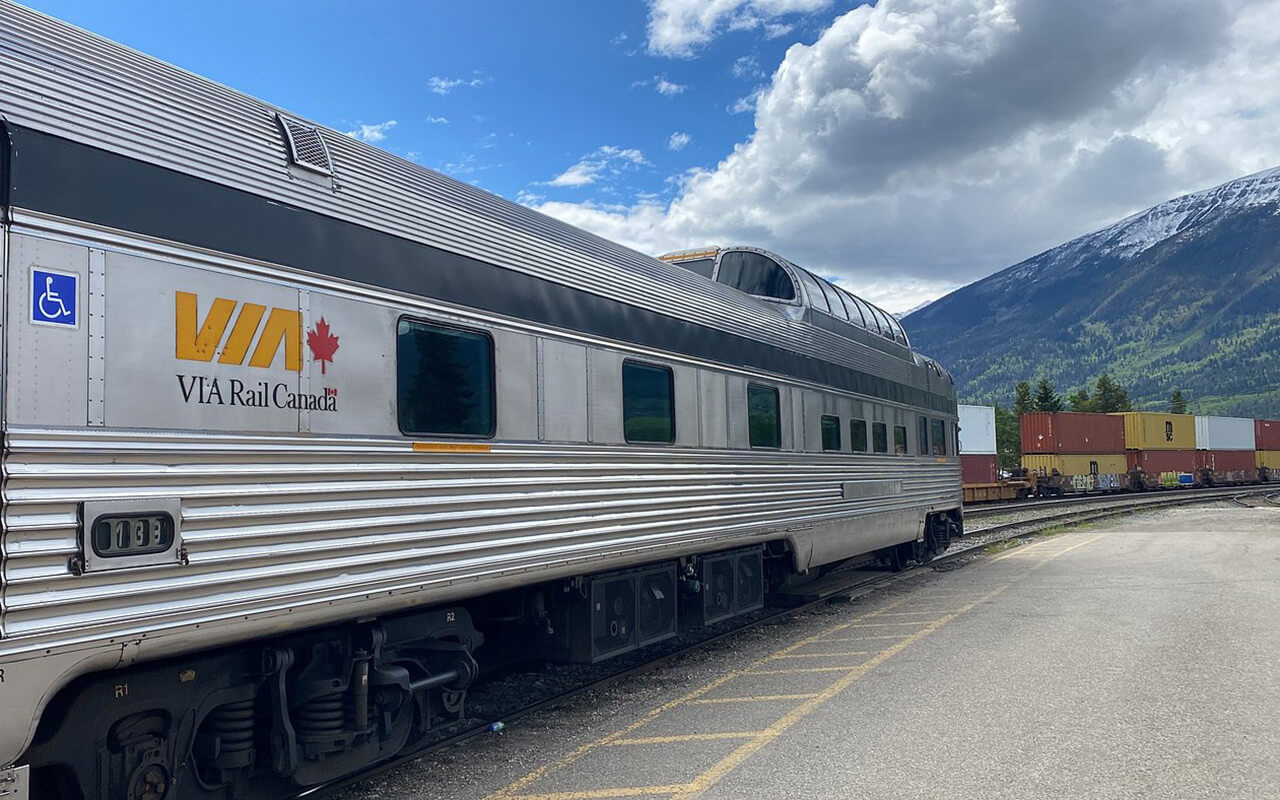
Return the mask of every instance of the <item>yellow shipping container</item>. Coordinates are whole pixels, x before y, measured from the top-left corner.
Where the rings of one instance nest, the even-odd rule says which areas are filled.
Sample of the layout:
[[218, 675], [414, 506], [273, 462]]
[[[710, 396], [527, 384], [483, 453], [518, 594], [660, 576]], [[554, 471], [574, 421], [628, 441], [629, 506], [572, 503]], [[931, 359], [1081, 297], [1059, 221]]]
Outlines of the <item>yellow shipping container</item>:
[[1125, 427], [1125, 445], [1128, 450], [1196, 450], [1195, 421], [1194, 415], [1187, 415], [1141, 412], [1123, 412]]
[[1126, 458], [1124, 454], [1069, 455], [1065, 454], [1023, 454], [1022, 459], [1022, 466], [1030, 472], [1045, 475], [1053, 474], [1054, 470], [1063, 475], [1122, 474], [1127, 472]]
[[1280, 451], [1260, 451], [1256, 451], [1256, 465], [1260, 468], [1265, 467], [1271, 470], [1280, 470]]

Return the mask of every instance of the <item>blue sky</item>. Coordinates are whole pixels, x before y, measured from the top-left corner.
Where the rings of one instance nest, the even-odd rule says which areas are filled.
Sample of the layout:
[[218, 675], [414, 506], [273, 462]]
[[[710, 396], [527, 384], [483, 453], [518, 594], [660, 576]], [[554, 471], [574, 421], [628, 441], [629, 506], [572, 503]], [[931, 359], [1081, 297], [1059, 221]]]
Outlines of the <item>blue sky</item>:
[[27, 0], [40, 10], [650, 254], [706, 244], [766, 246], [896, 313], [1168, 198], [1280, 164], [1280, 0], [1127, 0], [1117, 3], [1074, 3], [1057, 0], [662, 0], [449, 2], [97, 0]]
[[[653, 195], [668, 198], [678, 187], [667, 178], [693, 167], [711, 167], [752, 131], [752, 114], [728, 111], [766, 80], [763, 64], [776, 65], [795, 35], [829, 21], [828, 16], [796, 15], [789, 38], [768, 38], [757, 31], [727, 32], [691, 59], [651, 55], [646, 49], [647, 6], [641, 3], [544, 0], [537, 2], [243, 2], [197, 3], [143, 0], [36, 0], [33, 7], [342, 131], [367, 127], [376, 145], [513, 199], [532, 195], [558, 200], [616, 202]], [[584, 158], [601, 167], [576, 170], [555, 187], [549, 183]]]

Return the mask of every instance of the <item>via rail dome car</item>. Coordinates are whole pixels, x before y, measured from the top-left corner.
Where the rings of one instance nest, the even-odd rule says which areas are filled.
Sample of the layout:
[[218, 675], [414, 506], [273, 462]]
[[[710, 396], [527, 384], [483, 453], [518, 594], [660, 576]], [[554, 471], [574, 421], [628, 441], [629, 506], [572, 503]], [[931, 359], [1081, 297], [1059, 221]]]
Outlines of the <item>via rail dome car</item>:
[[759, 606], [768, 587], [866, 553], [899, 562], [941, 550], [962, 521], [954, 385], [942, 368], [914, 352], [897, 319], [776, 256], [753, 248], [714, 249], [708, 265], [656, 260], [403, 160], [184, 71], [10, 3], [0, 3], [0, 171], [3, 175], [3, 591], [0, 612], [0, 777], [20, 800], [265, 799], [328, 781], [411, 748], [464, 713], [467, 688], [482, 668], [520, 656], [596, 661]]

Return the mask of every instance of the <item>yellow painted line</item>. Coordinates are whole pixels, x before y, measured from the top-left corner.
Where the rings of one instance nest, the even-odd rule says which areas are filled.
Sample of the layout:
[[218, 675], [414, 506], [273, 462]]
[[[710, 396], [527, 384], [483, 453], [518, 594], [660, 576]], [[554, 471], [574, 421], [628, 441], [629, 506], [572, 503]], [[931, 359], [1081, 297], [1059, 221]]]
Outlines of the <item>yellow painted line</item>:
[[1034, 550], [1045, 547], [1050, 541], [1040, 541], [1042, 542], [1033, 543], [1029, 545], [1020, 545], [1005, 553], [997, 556], [992, 560], [993, 562], [1000, 561], [1016, 556], [1024, 556]]
[[1098, 535], [1080, 542], [1057, 552], [1056, 552], [1045, 558], [1043, 563], [1062, 555], [1099, 540], [1104, 537]]
[[449, 443], [413, 442], [413, 451], [418, 452], [466, 453], [491, 453], [491, 445], [475, 443]]
[[807, 701], [771, 725], [759, 736], [748, 741], [672, 795], [672, 800], [689, 800], [703, 793], [791, 727], [833, 698], [876, 667], [914, 643], [936, 631], [944, 625], [962, 615], [978, 605], [994, 597], [1007, 587], [1001, 586], [984, 596], [933, 622], [930, 626], [887, 648], [862, 665], [848, 672], [812, 699]]
[[907, 625], [918, 626], [930, 624], [937, 620], [902, 620], [904, 621], [880, 623], [856, 623], [849, 626], [855, 628], [884, 627], [905, 626]]
[[[775, 656], [794, 651], [808, 644], [824, 640], [828, 636], [846, 629], [854, 622], [847, 622], [836, 625], [820, 634], [804, 638], [775, 653], [760, 659], [738, 670], [731, 671], [688, 693], [652, 709], [633, 723], [598, 740], [581, 745], [560, 758], [535, 769], [507, 786], [488, 796], [485, 800], [504, 800], [518, 796], [527, 798], [534, 796], [517, 794], [551, 772], [561, 769], [598, 747], [608, 745], [614, 741], [624, 738], [668, 711], [700, 698], [717, 688], [763, 665]], [[854, 621], [871, 617], [898, 607], [907, 602], [909, 598], [904, 597], [877, 611], [855, 617]], [[556, 798], [542, 798], [542, 800], [559, 800]], [[610, 797], [625, 796], [611, 793]]]
[[658, 785], [627, 787], [613, 787], [588, 790], [533, 794], [501, 795], [505, 797], [522, 800], [594, 800], [598, 798], [622, 798], [635, 796], [664, 795], [671, 795], [684, 789], [685, 785]]
[[749, 675], [786, 675], [816, 673], [839, 672], [845, 672], [852, 668], [849, 664], [840, 666], [831, 666], [825, 667], [803, 668], [772, 669], [766, 670], [753, 670], [744, 674]]
[[875, 635], [858, 636], [842, 637], [829, 637], [819, 640], [825, 642], [857, 642], [887, 639], [899, 639], [908, 634], [879, 634]]
[[776, 656], [777, 659], [794, 658], [842, 657], [865, 655], [869, 655], [874, 651], [845, 651], [841, 652], [819, 653], [793, 653]]
[[[761, 695], [706, 698], [701, 698], [688, 701], [686, 705], [700, 705], [781, 701], [787, 701], [809, 699], [817, 695], [815, 693], [796, 693], [792, 694]], [[761, 673], [745, 673], [749, 675]]]
[[887, 613], [880, 616], [883, 617], [889, 617], [910, 616], [924, 614], [935, 614], [944, 613], [949, 609], [943, 608], [937, 609], [927, 609], [912, 611]]
[[610, 742], [608, 746], [639, 745], [690, 742], [750, 738], [761, 735], [764, 731], [744, 731], [742, 732], [731, 732], [692, 734], [665, 736], [644, 737], [620, 739]]

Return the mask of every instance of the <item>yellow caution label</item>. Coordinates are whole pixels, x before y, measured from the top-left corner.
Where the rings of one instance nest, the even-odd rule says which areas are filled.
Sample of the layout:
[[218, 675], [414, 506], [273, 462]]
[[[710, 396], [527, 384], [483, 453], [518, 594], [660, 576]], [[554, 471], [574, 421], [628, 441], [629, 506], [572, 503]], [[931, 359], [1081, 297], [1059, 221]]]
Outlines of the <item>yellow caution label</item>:
[[489, 453], [492, 445], [473, 443], [445, 443], [415, 442], [412, 449], [416, 452], [465, 453]]

